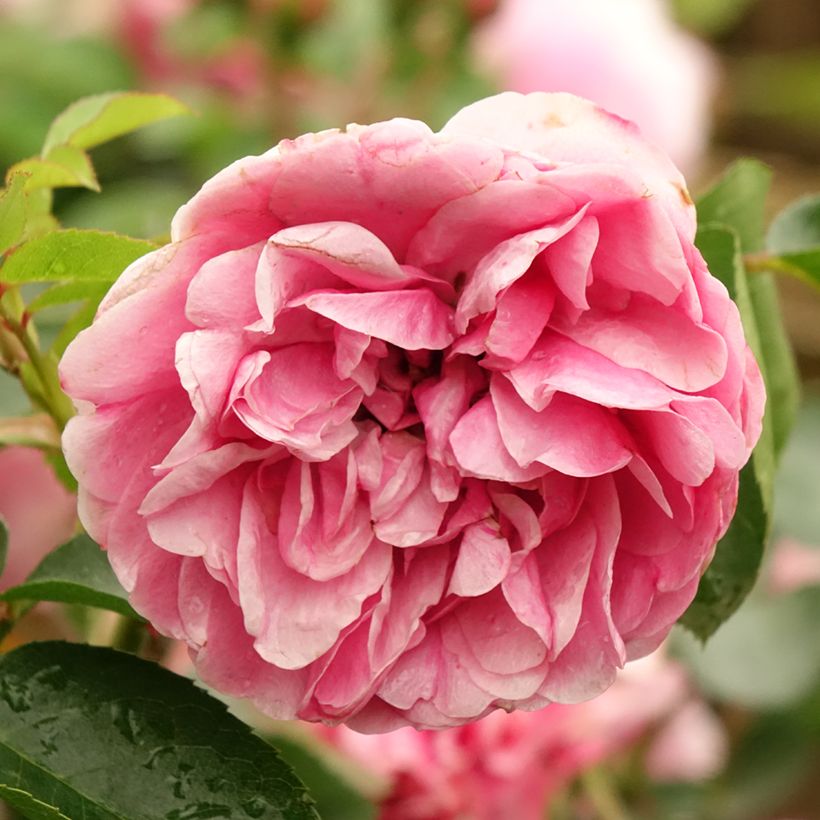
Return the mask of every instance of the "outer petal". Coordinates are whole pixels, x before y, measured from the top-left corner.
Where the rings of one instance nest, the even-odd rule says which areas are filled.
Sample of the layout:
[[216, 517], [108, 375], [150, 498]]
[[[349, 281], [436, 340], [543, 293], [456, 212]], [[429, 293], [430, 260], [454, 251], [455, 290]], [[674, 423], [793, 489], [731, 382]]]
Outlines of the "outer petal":
[[585, 163], [590, 161], [617, 163], [638, 171], [652, 193], [659, 197], [676, 223], [691, 239], [694, 235], [695, 213], [682, 176], [665, 154], [643, 138], [635, 125], [603, 110], [590, 102], [568, 94], [533, 93], [526, 95], [507, 92], [472, 104], [459, 112], [444, 126], [443, 133], [482, 136], [501, 144], [536, 153], [553, 162]]

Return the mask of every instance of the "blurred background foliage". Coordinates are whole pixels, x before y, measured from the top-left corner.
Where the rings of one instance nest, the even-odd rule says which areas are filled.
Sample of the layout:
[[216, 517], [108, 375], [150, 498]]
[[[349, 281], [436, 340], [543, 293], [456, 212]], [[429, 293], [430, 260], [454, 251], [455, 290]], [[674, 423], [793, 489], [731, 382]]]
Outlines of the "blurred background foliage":
[[[499, 88], [499, 82], [478, 65], [471, 50], [472, 31], [495, 11], [496, 0], [143, 0], [0, 0], [0, 166], [5, 167], [38, 151], [52, 118], [78, 97], [118, 89], [163, 90], [182, 98], [197, 114], [155, 126], [95, 150], [94, 159], [103, 192], [74, 189], [57, 191], [56, 211], [64, 225], [112, 230], [139, 237], [163, 238], [175, 209], [208, 177], [240, 155], [262, 152], [280, 139], [353, 121], [367, 122], [398, 115], [421, 118], [437, 129], [460, 107]], [[697, 783], [653, 782], [625, 756], [612, 771], [626, 817], [749, 820], [756, 818], [820, 818], [820, 576], [791, 586], [770, 567], [752, 597], [703, 650], [681, 630], [670, 649], [686, 663], [699, 690], [720, 717], [730, 738], [730, 752], [718, 775]], [[718, 58], [719, 79], [709, 151], [689, 176], [694, 195], [704, 189], [730, 161], [742, 155], [756, 155], [775, 169], [770, 215], [801, 194], [820, 190], [820, 2], [816, 0], [673, 0], [677, 22], [707, 42]], [[782, 302], [804, 380], [805, 401], [780, 471], [770, 565], [778, 558], [778, 544], [820, 552], [820, 298], [808, 286], [792, 279], [780, 282]], [[348, 804], [313, 771], [309, 756], [296, 744], [291, 755], [306, 779], [326, 786], [317, 793], [325, 817], [360, 817], [361, 804]], [[21, 412], [21, 399], [6, 378], [0, 384], [0, 412]]]

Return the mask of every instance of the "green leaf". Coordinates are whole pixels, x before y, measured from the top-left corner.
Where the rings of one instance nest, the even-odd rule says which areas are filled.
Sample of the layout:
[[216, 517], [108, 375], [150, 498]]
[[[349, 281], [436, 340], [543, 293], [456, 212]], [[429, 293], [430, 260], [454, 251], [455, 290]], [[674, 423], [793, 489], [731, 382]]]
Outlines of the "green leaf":
[[58, 358], [61, 357], [67, 347], [80, 331], [91, 325], [97, 310], [97, 305], [93, 299], [80, 307], [60, 329], [48, 352]]
[[35, 190], [43, 188], [72, 187], [85, 187], [95, 191], [100, 189], [90, 158], [82, 149], [69, 145], [56, 146], [48, 158], [34, 157], [18, 162], [9, 169], [8, 178], [18, 174], [26, 176], [25, 190]]
[[820, 287], [820, 196], [812, 195], [800, 199], [779, 213], [771, 225], [766, 240], [766, 247], [769, 253], [779, 257], [780, 264], [776, 264], [774, 269], [793, 273], [816, 287]]
[[42, 292], [31, 301], [27, 307], [29, 311], [33, 313], [44, 308], [89, 299], [96, 308], [110, 287], [110, 283], [106, 281], [100, 282], [90, 282], [86, 280], [71, 281], [55, 285]]
[[27, 792], [0, 784], [0, 797], [30, 820], [71, 820], [54, 807], [35, 798]]
[[771, 223], [766, 239], [766, 246], [769, 251], [778, 254], [785, 254], [820, 248], [820, 195], [810, 195], [799, 199], [780, 212]]
[[778, 474], [773, 530], [776, 538], [787, 536], [809, 545], [813, 544], [820, 550], [820, 482], [817, 477], [817, 457], [820, 452], [820, 392], [815, 388], [807, 387], [794, 429], [784, 453]]
[[126, 594], [116, 578], [104, 553], [95, 542], [85, 535], [80, 535], [48, 554], [23, 583], [0, 592], [0, 601], [47, 601], [78, 604], [110, 610], [135, 619], [141, 619], [128, 603]]
[[[746, 338], [766, 380], [766, 354], [761, 339], [755, 307], [741, 256], [738, 237], [734, 230], [726, 226], [706, 224], [699, 227], [696, 242], [712, 274], [726, 286], [730, 296], [737, 305], [743, 325]], [[767, 508], [772, 497], [775, 471], [774, 418], [776, 411], [774, 404], [768, 403], [765, 413], [762, 432], [753, 456], [757, 476]]]
[[72, 818], [91, 820], [192, 820], [202, 818], [313, 820], [319, 818], [305, 789], [275, 751], [227, 712], [226, 708], [188, 680], [134, 656], [108, 649], [54, 642], [28, 644], [0, 657], [0, 783], [30, 793]]
[[67, 144], [84, 149], [98, 145], [153, 123], [191, 112], [184, 104], [168, 95], [134, 92], [116, 92], [83, 98], [70, 106], [54, 120], [48, 132], [43, 148], [43, 156], [48, 158], [57, 145]]
[[817, 639], [817, 624], [820, 619], [820, 588], [805, 588], [793, 595], [782, 595], [768, 599], [754, 595], [728, 624], [703, 648], [680, 636], [677, 648], [687, 661], [699, 685], [708, 696], [753, 709], [781, 708], [792, 705], [812, 692], [820, 682], [820, 643]]
[[9, 178], [7, 186], [0, 195], [0, 254], [19, 242], [23, 235], [26, 221], [26, 198], [24, 191], [26, 179], [25, 175], [16, 175]]
[[765, 230], [765, 201], [771, 182], [771, 170], [765, 165], [754, 159], [741, 159], [731, 165], [718, 182], [697, 201], [698, 224], [718, 223], [735, 230], [740, 242], [740, 248], [743, 253], [752, 253], [762, 249]]
[[8, 530], [4, 521], [1, 517], [0, 519], [0, 575], [1, 577], [7, 560], [8, 548]]
[[81, 281], [113, 283], [129, 264], [144, 254], [156, 249], [152, 243], [113, 234], [89, 230], [68, 229], [56, 231], [26, 243], [9, 254], [0, 270], [0, 279], [8, 283]]
[[[705, 642], [722, 623], [734, 613], [753, 587], [758, 574], [769, 529], [769, 512], [773, 489], [775, 462], [773, 414], [774, 404], [769, 404], [760, 438], [750, 462], [741, 470], [737, 510], [727, 532], [717, 546], [714, 559], [701, 579], [695, 599], [679, 621]], [[738, 306], [747, 340], [765, 374], [765, 365], [754, 304], [740, 254], [739, 239], [732, 229], [717, 225], [704, 225], [699, 229], [696, 241], [713, 275], [722, 281]]]
[[700, 580], [696, 597], [679, 621], [704, 642], [737, 610], [752, 588], [758, 574], [768, 530], [768, 519], [761, 490], [756, 477], [754, 461], [741, 470], [737, 510], [727, 532], [718, 544], [713, 560]]
[[710, 0], [706, 2], [702, 0], [674, 0], [673, 5], [677, 18], [688, 28], [696, 29], [699, 33], [713, 36], [724, 32], [739, 22], [748, 7], [755, 0]]
[[767, 406], [765, 424], [770, 425], [774, 458], [775, 462], [779, 459], [794, 425], [800, 401], [800, 378], [793, 350], [786, 331], [780, 306], [775, 277], [769, 273], [759, 273], [748, 277], [748, 288], [757, 328], [761, 354], [764, 364], [763, 373], [767, 394]]
[[[291, 765], [300, 779], [309, 789], [322, 820], [373, 820], [377, 815], [376, 806], [338, 774], [332, 766], [320, 757], [321, 742], [317, 743], [306, 731], [303, 737], [299, 737], [294, 731], [291, 735], [275, 734], [268, 738], [285, 761]], [[364, 771], [366, 776], [372, 773]]]

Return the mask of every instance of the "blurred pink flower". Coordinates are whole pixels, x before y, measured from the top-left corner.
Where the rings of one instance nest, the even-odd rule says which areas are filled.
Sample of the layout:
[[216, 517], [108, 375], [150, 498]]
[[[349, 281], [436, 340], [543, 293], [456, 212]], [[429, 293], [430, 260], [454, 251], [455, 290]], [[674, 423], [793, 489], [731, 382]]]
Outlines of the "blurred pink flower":
[[8, 563], [0, 578], [0, 590], [21, 583], [48, 552], [71, 537], [76, 523], [76, 499], [57, 479], [40, 451], [16, 446], [0, 449], [0, 515], [5, 521], [9, 531]]
[[721, 721], [705, 702], [697, 698], [691, 698], [677, 710], [661, 728], [649, 747], [645, 761], [647, 772], [652, 779], [664, 781], [695, 781], [708, 779], [718, 774], [725, 764], [729, 753], [729, 738]]
[[120, 39], [142, 77], [149, 86], [174, 87], [188, 83], [211, 87], [241, 100], [252, 98], [260, 94], [264, 83], [265, 59], [260, 47], [248, 36], [237, 37], [225, 43], [220, 50], [212, 54], [184, 56], [176, 51], [168, 37], [170, 27], [192, 12], [199, 4], [199, 0], [122, 0], [116, 27]]
[[608, 110], [637, 123], [648, 138], [656, 142], [684, 169], [692, 169], [706, 145], [710, 121], [710, 107], [716, 83], [716, 63], [704, 44], [675, 27], [664, 0], [501, 0], [499, 11], [480, 28], [474, 45], [478, 68], [495, 76], [504, 88], [525, 93], [535, 91], [566, 91], [589, 99]]
[[81, 409], [63, 434], [67, 459], [80, 484], [80, 513], [89, 533], [103, 545], [134, 606], [165, 634], [189, 642], [201, 677], [218, 691], [251, 698], [270, 716], [351, 723], [363, 731], [460, 725], [493, 711], [591, 699], [608, 687], [625, 661], [655, 650], [688, 603], [735, 508], [738, 474], [760, 432], [764, 390], [735, 307], [694, 246], [695, 213], [680, 173], [629, 124], [571, 95], [503, 94], [463, 109], [439, 134], [410, 119], [310, 134], [234, 164], [211, 180], [174, 218], [171, 244], [135, 262], [107, 295], [93, 325], [73, 341], [60, 365], [64, 387]]
[[317, 735], [372, 774], [380, 776], [388, 786], [379, 803], [379, 820], [505, 820], [543, 820], [548, 801], [577, 775], [633, 744], [644, 732], [679, 706], [688, 693], [683, 670], [656, 654], [629, 666], [608, 691], [590, 702], [565, 706], [555, 704], [537, 712], [495, 713], [471, 725], [439, 732], [403, 728], [387, 735], [363, 735], [344, 727], [314, 729]]
[[767, 578], [770, 591], [775, 594], [787, 594], [808, 586], [820, 585], [820, 547], [805, 545], [793, 538], [782, 538], [775, 544], [767, 571]]

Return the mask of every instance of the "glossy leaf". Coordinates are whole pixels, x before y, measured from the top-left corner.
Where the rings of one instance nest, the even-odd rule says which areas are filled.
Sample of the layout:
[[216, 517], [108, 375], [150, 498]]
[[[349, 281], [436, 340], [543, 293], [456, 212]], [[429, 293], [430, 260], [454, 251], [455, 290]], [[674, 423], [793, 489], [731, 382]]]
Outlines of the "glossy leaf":
[[87, 535], [80, 535], [48, 554], [24, 582], [0, 593], [0, 601], [49, 601], [84, 605], [110, 610], [135, 619], [140, 619], [127, 601], [127, 595], [117, 580], [103, 551]]
[[25, 791], [0, 784], [0, 799], [4, 800], [11, 806], [19, 810], [28, 820], [71, 820], [54, 807], [34, 797]]
[[768, 518], [760, 486], [756, 478], [754, 461], [741, 470], [737, 510], [727, 532], [717, 546], [714, 558], [700, 581], [696, 597], [679, 621], [702, 641], [706, 641], [739, 607], [753, 587], [758, 575], [768, 533]]
[[313, 820], [318, 817], [303, 786], [274, 750], [228, 713], [225, 706], [187, 680], [131, 655], [107, 649], [55, 642], [29, 644], [0, 657], [0, 783], [30, 793], [69, 817], [90, 820], [192, 820], [202, 818]]
[[765, 234], [765, 202], [771, 183], [771, 170], [761, 162], [751, 159], [741, 159], [731, 165], [722, 177], [697, 202], [698, 221], [701, 226], [714, 223], [729, 227], [738, 235], [742, 253], [758, 252], [763, 246], [763, 238]]
[[[0, 280], [11, 283], [42, 282], [77, 282], [112, 283], [130, 263], [156, 247], [150, 242], [98, 231], [67, 229], [53, 232], [29, 242], [10, 253], [0, 270]], [[89, 293], [98, 291], [92, 288]]]
[[57, 146], [67, 144], [84, 149], [98, 145], [156, 122], [190, 112], [185, 105], [168, 95], [136, 92], [124, 92], [97, 95], [81, 99], [70, 106], [54, 120], [44, 143], [43, 156], [48, 157]]
[[6, 187], [0, 194], [0, 254], [15, 245], [22, 238], [26, 221], [26, 198], [23, 191], [26, 179], [24, 175], [11, 176]]

